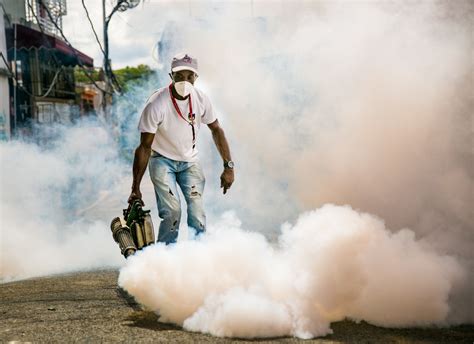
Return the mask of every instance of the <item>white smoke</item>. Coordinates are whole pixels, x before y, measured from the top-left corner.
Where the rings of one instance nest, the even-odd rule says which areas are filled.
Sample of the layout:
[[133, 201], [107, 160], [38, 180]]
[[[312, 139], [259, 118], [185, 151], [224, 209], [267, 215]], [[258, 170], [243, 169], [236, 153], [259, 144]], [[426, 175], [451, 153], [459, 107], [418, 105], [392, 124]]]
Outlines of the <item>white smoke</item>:
[[[473, 149], [472, 29], [474, 5], [471, 1], [433, 2], [254, 2], [253, 17], [243, 13], [249, 7], [221, 4], [208, 8], [196, 5], [192, 8], [195, 21], [182, 11], [169, 15], [175, 21], [173, 41], [177, 50], [191, 51], [200, 59], [200, 79], [197, 87], [204, 86], [220, 111], [220, 119], [228, 135], [236, 164], [236, 182], [227, 198], [220, 198], [215, 189], [208, 186], [209, 210], [233, 209], [246, 227], [274, 237], [279, 223], [295, 220], [299, 213], [318, 208], [327, 203], [346, 204], [383, 218], [391, 229], [410, 228], [439, 253], [454, 256], [469, 273], [464, 284], [459, 284], [450, 297], [450, 322], [474, 322], [473, 304], [474, 272]], [[218, 180], [219, 165], [214, 162], [215, 169], [209, 171], [207, 180]], [[210, 154], [201, 154], [208, 165]]]
[[259, 337], [291, 335], [306, 339], [331, 333], [330, 323], [347, 318], [367, 321], [376, 325], [397, 327], [436, 324], [444, 322], [449, 311], [448, 299], [454, 284], [461, 282], [464, 274], [459, 264], [451, 257], [437, 254], [430, 245], [417, 239], [413, 231], [406, 229], [393, 233], [386, 229], [383, 221], [369, 214], [355, 212], [349, 207], [327, 205], [318, 210], [302, 214], [294, 225], [284, 224], [278, 245], [274, 247], [260, 234], [243, 230], [238, 220], [229, 215], [210, 229], [211, 233], [196, 242], [190, 241], [171, 246], [160, 245], [149, 248], [130, 259], [120, 273], [119, 284], [145, 306], [159, 314], [161, 320], [183, 325], [185, 329], [229, 337]]
[[[472, 322], [473, 213], [472, 208], [472, 64], [472, 3], [460, 1], [454, 5], [449, 2], [349, 3], [329, 2], [272, 4], [261, 2], [254, 18], [240, 16], [234, 5], [217, 5], [206, 13], [204, 21], [190, 19], [186, 13], [172, 13], [175, 50], [192, 52], [200, 59], [201, 77], [197, 87], [204, 86], [217, 106], [237, 162], [236, 183], [225, 201], [208, 186], [210, 213], [234, 208], [245, 229], [277, 234], [277, 224], [296, 217], [299, 212], [322, 207], [326, 203], [347, 204], [385, 219], [388, 227], [374, 217], [330, 205], [300, 217], [295, 226], [280, 235], [280, 246], [274, 249], [259, 235], [243, 231], [236, 225], [222, 224], [202, 242], [153, 247], [136, 257], [122, 270], [119, 283], [146, 306], [160, 314], [162, 320], [180, 324], [189, 329], [224, 336], [258, 337], [290, 334], [305, 338], [329, 333], [329, 323], [343, 318], [362, 319], [381, 326], [409, 326]], [[218, 180], [219, 168], [210, 171], [208, 181]], [[201, 158], [209, 165], [215, 163], [201, 151]], [[202, 13], [195, 6], [192, 14]]]
[[49, 137], [50, 145], [41, 147], [34, 143], [15, 141], [0, 144], [0, 156], [2, 169], [0, 202], [1, 226], [0, 280], [4, 281], [61, 272], [109, 266], [118, 266], [122, 262], [108, 228], [110, 218], [120, 210], [120, 203], [114, 203], [118, 198], [126, 199], [126, 190], [120, 188], [123, 182], [124, 166], [118, 158], [116, 145], [107, 131], [96, 123], [80, 123], [73, 127], [59, 126], [53, 129], [54, 135]]

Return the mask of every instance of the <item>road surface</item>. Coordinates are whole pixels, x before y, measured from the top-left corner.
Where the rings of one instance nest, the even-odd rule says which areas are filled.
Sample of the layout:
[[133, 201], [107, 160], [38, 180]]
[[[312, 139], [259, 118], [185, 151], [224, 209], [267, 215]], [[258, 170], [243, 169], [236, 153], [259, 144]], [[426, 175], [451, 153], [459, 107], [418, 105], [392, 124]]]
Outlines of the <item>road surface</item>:
[[305, 341], [294, 338], [279, 338], [249, 341], [245, 340], [217, 338], [206, 334], [188, 332], [177, 326], [160, 323], [154, 313], [144, 310], [117, 286], [118, 271], [105, 270], [59, 275], [0, 284], [0, 342], [69, 343], [73, 342], [96, 343], [236, 343], [256, 342], [261, 343], [402, 343], [474, 343], [474, 325], [466, 325], [443, 329], [432, 328], [428, 329], [388, 329], [376, 327], [365, 323], [356, 324], [350, 321], [344, 321], [332, 324], [334, 334], [321, 338]]

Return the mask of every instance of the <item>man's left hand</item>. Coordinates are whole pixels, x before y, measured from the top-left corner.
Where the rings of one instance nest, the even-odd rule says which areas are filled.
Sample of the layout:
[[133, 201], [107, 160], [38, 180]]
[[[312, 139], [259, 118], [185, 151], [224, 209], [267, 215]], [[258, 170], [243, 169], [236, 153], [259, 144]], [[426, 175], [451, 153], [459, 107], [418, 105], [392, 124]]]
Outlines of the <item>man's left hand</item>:
[[223, 173], [222, 173], [220, 178], [221, 180], [221, 188], [223, 188], [223, 194], [226, 194], [227, 191], [231, 186], [234, 181], [234, 173], [233, 169], [224, 169]]

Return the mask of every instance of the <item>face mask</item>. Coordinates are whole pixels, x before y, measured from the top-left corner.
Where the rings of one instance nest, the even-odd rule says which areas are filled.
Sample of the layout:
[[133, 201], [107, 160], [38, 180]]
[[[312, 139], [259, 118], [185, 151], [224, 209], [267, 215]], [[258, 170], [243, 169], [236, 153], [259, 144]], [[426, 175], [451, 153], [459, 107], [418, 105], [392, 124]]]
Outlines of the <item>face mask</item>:
[[176, 91], [179, 95], [183, 97], [187, 97], [191, 92], [194, 86], [189, 82], [187, 81], [181, 81], [179, 82], [175, 82], [174, 85]]

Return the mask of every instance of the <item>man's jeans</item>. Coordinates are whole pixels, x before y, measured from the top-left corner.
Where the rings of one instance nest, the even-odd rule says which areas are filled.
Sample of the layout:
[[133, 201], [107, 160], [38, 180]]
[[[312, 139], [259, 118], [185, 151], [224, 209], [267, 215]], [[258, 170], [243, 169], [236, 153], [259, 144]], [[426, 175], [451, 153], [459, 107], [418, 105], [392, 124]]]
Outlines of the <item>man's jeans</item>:
[[202, 196], [205, 184], [205, 178], [201, 167], [198, 162], [182, 162], [169, 159], [153, 151], [149, 163], [149, 168], [151, 179], [154, 185], [155, 193], [157, 201], [159, 215], [162, 220], [159, 227], [158, 242], [163, 242], [167, 244], [176, 242], [180, 223], [181, 213], [180, 199], [177, 188], [177, 184], [179, 185], [187, 203], [187, 223], [191, 233], [193, 228], [196, 236], [204, 232], [206, 227], [206, 219], [203, 207]]

